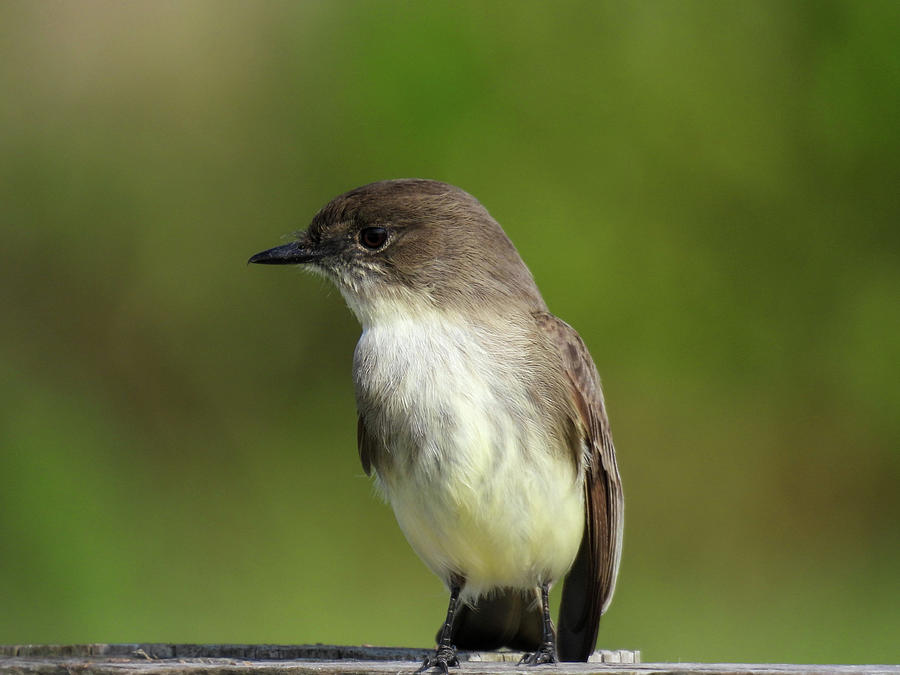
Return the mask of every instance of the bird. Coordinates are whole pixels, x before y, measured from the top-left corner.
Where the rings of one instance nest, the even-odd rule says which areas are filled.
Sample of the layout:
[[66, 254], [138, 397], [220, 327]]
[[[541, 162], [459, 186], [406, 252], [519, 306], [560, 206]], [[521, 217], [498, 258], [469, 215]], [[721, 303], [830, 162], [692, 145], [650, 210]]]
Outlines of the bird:
[[[458, 649], [489, 650], [507, 647], [524, 651], [523, 665], [587, 660], [595, 647], [600, 619], [612, 600], [621, 559], [624, 505], [622, 486], [598, 371], [579, 333], [550, 312], [527, 266], [500, 225], [473, 195], [448, 183], [424, 179], [394, 179], [370, 183], [341, 194], [323, 206], [291, 242], [252, 255], [249, 264], [298, 265], [333, 282], [362, 327], [352, 362], [357, 413], [357, 447], [362, 467], [386, 499], [412, 549], [449, 590], [448, 612], [436, 637], [437, 646], [417, 672], [459, 666]], [[550, 587], [563, 580], [557, 633], [548, 606]]]

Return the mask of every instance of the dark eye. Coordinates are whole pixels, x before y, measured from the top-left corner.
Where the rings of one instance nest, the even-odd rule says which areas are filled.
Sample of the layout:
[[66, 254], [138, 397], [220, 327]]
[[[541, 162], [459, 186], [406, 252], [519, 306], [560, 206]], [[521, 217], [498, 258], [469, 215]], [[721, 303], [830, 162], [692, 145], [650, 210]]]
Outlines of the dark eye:
[[359, 236], [359, 240], [362, 245], [369, 249], [378, 249], [386, 242], [388, 234], [386, 229], [381, 227], [369, 227], [361, 230]]

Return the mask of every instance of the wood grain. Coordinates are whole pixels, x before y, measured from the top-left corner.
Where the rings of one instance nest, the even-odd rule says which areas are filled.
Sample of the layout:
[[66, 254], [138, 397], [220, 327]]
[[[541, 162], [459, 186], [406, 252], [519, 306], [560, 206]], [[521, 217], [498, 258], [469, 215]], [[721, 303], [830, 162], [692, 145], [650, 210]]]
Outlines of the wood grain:
[[[17, 645], [0, 646], [0, 675], [378, 675], [411, 674], [430, 649], [327, 645], [167, 644]], [[536, 670], [562, 675], [694, 675], [798, 675], [812, 673], [827, 675], [900, 675], [900, 665], [717, 664], [707, 663], [627, 663], [628, 659], [640, 661], [639, 653], [631, 650], [597, 652], [594, 657], [611, 661], [540, 666]], [[461, 667], [453, 671], [465, 675], [523, 674], [533, 670], [510, 663], [519, 656], [511, 652], [464, 652], [460, 654]]]

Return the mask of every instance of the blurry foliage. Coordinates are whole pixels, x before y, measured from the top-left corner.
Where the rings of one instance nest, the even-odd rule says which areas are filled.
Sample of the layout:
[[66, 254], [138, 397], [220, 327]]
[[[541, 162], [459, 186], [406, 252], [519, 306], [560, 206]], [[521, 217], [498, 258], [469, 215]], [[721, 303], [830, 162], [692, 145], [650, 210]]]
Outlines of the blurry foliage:
[[0, 643], [102, 641], [225, 641], [431, 644], [446, 594], [413, 554], [357, 464], [350, 359], [358, 329], [334, 289], [291, 270], [246, 269], [246, 258], [300, 227], [334, 194], [375, 179], [418, 175], [457, 183], [480, 198], [516, 241], [552, 308], [585, 336], [603, 376], [627, 491], [626, 547], [618, 595], [600, 631], [603, 647], [642, 649], [647, 660], [896, 662], [900, 615], [900, 421], [897, 388], [900, 353], [900, 205], [897, 188], [900, 5], [895, 2], [343, 2], [17, 2], [0, 3], [0, 368]]

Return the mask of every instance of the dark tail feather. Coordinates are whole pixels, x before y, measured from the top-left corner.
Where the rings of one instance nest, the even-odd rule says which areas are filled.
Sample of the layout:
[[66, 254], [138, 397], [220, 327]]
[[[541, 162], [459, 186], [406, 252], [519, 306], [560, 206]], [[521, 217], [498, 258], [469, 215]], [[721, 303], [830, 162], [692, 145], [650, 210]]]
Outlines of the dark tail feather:
[[592, 572], [594, 568], [591, 558], [589, 537], [585, 535], [575, 561], [564, 581], [559, 615], [557, 647], [560, 661], [567, 662], [585, 662], [593, 651], [596, 643], [601, 613], [601, 604], [598, 599], [599, 581]]
[[536, 600], [534, 591], [523, 591], [511, 589], [505, 589], [478, 600], [474, 606], [464, 605], [458, 610], [451, 635], [451, 642], [461, 650], [492, 650], [504, 647], [525, 651], [534, 651], [541, 645], [541, 613], [540, 604]]

